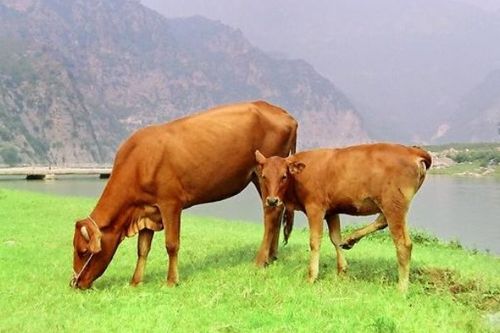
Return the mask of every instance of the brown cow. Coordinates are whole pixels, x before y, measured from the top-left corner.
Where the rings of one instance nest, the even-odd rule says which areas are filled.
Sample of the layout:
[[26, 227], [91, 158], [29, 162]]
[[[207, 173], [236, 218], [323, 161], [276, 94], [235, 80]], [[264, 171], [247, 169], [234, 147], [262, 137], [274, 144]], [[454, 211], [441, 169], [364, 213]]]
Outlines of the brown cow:
[[[181, 214], [183, 209], [194, 205], [216, 201], [236, 195], [252, 181], [259, 191], [258, 179], [254, 172], [257, 165], [253, 156], [256, 148], [269, 155], [287, 156], [295, 151], [297, 122], [284, 109], [260, 101], [219, 107], [160, 125], [147, 127], [138, 131], [125, 141], [118, 151], [111, 176], [95, 208], [88, 217], [76, 223], [74, 237], [74, 255], [73, 268], [75, 273], [71, 283], [73, 287], [86, 289], [104, 272], [123, 238], [139, 232], [137, 265], [131, 283], [136, 284], [141, 281], [154, 231], [165, 229], [165, 240], [169, 261], [168, 265], [167, 284], [174, 285], [178, 282], [177, 261]], [[257, 257], [257, 265], [263, 265], [276, 254], [282, 209], [265, 208], [264, 212], [265, 220], [264, 238]]]
[[[330, 238], [337, 251], [337, 266], [339, 274], [348, 268], [341, 247], [350, 248], [365, 235], [388, 226], [396, 248], [399, 267], [399, 289], [404, 292], [408, 289], [409, 267], [412, 244], [410, 239], [406, 222], [406, 216], [411, 200], [424, 181], [426, 170], [431, 166], [431, 156], [421, 148], [382, 143], [354, 146], [341, 149], [320, 149], [301, 152], [287, 158], [277, 157], [267, 158], [257, 150], [255, 154], [259, 165], [259, 174], [262, 196], [269, 206], [279, 206], [284, 204], [288, 210], [300, 210], [307, 214], [310, 231], [310, 241], [311, 255], [309, 269], [309, 281], [314, 282], [318, 276], [320, 243], [323, 231], [323, 220], [326, 219]], [[375, 222], [356, 231], [341, 243], [339, 214], [360, 215], [370, 215], [380, 213]]]

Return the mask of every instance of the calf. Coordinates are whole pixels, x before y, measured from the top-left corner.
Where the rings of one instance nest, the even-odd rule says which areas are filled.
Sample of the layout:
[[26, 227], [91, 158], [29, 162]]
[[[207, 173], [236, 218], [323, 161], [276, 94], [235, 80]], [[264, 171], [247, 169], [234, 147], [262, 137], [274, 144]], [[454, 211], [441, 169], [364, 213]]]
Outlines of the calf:
[[[285, 206], [287, 211], [298, 210], [305, 212], [307, 216], [310, 230], [310, 242], [311, 254], [309, 268], [309, 281], [314, 282], [318, 276], [320, 243], [323, 231], [323, 220], [326, 219], [330, 238], [337, 252], [337, 267], [339, 273], [346, 270], [347, 265], [341, 248], [350, 248], [365, 235], [388, 226], [396, 249], [399, 268], [399, 289], [405, 293], [408, 287], [410, 258], [412, 246], [406, 221], [406, 217], [411, 200], [422, 184], [427, 170], [431, 164], [431, 156], [425, 151], [417, 147], [381, 143], [355, 146], [339, 149], [320, 149], [301, 152], [286, 158], [275, 156], [267, 158], [258, 151], [254, 152], [259, 165], [257, 169], [264, 203], [269, 206]], [[343, 242], [341, 241], [339, 214], [360, 215], [379, 214], [375, 222], [356, 231]]]

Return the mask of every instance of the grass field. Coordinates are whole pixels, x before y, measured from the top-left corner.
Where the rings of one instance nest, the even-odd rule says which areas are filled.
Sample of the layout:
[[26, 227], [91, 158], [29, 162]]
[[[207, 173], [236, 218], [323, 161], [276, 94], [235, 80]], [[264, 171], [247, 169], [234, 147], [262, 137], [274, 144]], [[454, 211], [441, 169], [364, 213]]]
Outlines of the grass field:
[[0, 189], [0, 332], [320, 332], [499, 332], [500, 262], [498, 257], [464, 250], [454, 246], [444, 244], [422, 233], [415, 233], [410, 289], [406, 298], [396, 291], [397, 272], [394, 247], [387, 234], [382, 233], [362, 241], [345, 254], [350, 265], [348, 277], [337, 278], [334, 250], [326, 236], [323, 241], [319, 281], [313, 285], [306, 284], [306, 267], [308, 259], [308, 230], [294, 229], [289, 245], [280, 247], [279, 261], [262, 270], [255, 268], [252, 263], [261, 238], [262, 228], [260, 224], [239, 223], [184, 215], [182, 227], [180, 261], [180, 286], [173, 288], [164, 287], [166, 260], [162, 233], [154, 241], [143, 284], [135, 288], [127, 286], [135, 265], [135, 238], [124, 241], [108, 269], [90, 291], [75, 291], [68, 287], [72, 269], [72, 237], [75, 218], [87, 216], [95, 200], [57, 197]]

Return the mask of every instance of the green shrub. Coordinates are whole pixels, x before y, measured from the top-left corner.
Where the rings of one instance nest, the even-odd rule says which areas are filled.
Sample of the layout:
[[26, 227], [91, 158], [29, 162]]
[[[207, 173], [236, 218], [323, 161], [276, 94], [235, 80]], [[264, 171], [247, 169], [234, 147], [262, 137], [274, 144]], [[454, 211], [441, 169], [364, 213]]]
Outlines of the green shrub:
[[12, 166], [18, 165], [21, 161], [21, 158], [19, 157], [17, 149], [13, 147], [5, 147], [0, 150], [0, 155], [4, 161], [7, 165]]

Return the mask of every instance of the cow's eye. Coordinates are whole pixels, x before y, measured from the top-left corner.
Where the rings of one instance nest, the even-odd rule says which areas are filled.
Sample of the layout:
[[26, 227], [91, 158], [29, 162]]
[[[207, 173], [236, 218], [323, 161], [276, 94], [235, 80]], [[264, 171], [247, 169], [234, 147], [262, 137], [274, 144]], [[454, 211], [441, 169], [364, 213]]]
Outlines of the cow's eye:
[[262, 179], [265, 180], [266, 180], [266, 176], [264, 175], [262, 175]]
[[286, 174], [282, 176], [281, 179], [283, 181], [287, 179], [287, 175]]

